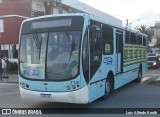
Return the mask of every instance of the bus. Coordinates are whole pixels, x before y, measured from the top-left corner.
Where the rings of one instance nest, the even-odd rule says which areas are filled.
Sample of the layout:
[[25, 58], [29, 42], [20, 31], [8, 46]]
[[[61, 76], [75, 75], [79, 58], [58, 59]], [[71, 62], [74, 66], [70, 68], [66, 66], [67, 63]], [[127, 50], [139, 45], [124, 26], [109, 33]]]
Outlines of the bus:
[[26, 19], [22, 24], [20, 33], [19, 56], [19, 88], [22, 99], [55, 102], [85, 104], [90, 103], [100, 98], [107, 99], [113, 91], [134, 80], [140, 82], [143, 74], [147, 71], [147, 51], [148, 39], [147, 35], [140, 33], [141, 32], [131, 30], [121, 26], [116, 26], [114, 22], [111, 23], [95, 16], [83, 13], [75, 13], [69, 14], [50, 15]]

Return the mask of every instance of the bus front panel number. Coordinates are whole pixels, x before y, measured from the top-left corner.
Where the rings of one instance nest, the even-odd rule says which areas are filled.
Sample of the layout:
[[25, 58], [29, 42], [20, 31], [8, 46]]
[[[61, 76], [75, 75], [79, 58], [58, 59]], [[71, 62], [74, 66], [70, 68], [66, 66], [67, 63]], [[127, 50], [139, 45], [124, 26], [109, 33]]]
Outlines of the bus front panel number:
[[39, 70], [32, 70], [32, 75], [35, 76], [39, 76], [39, 72], [40, 74]]

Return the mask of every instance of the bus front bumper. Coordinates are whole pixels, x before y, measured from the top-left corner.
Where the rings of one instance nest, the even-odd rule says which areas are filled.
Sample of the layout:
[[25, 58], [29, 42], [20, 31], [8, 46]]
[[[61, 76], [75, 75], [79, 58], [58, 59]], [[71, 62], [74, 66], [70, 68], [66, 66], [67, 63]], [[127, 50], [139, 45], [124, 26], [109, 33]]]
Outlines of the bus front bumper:
[[37, 101], [43, 101], [58, 102], [71, 103], [84, 104], [89, 103], [88, 88], [88, 86], [86, 86], [78, 90], [69, 92], [45, 92], [33, 91], [25, 89], [21, 87], [18, 88], [20, 88], [20, 92], [22, 99], [26, 100]]

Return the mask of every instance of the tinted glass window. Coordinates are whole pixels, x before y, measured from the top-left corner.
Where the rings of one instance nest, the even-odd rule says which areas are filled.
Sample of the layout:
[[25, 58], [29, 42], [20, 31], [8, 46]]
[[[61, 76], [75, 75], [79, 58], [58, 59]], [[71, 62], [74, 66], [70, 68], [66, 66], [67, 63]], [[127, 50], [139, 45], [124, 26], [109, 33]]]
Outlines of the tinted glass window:
[[113, 28], [109, 26], [104, 25], [102, 29], [102, 33], [103, 43], [103, 53], [105, 54], [109, 54], [107, 55], [112, 54], [113, 54]]
[[130, 43], [133, 44], [137, 44], [136, 34], [131, 32], [130, 39]]
[[130, 35], [129, 31], [126, 31], [125, 38], [125, 43], [128, 44], [130, 43]]
[[146, 46], [147, 44], [146, 39], [147, 41], [146, 37], [143, 37], [143, 46]]

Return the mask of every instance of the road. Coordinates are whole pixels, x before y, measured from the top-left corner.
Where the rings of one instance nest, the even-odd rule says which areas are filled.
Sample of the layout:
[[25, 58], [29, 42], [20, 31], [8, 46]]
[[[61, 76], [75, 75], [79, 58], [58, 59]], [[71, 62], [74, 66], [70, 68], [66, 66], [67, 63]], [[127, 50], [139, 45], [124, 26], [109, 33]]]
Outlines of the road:
[[147, 83], [151, 81], [159, 78], [160, 76], [159, 70], [149, 70], [144, 76], [141, 83], [132, 82], [124, 86], [117, 90], [112, 94], [110, 98], [105, 101], [99, 100], [92, 102], [94, 103], [84, 105], [56, 103], [42, 102], [37, 102], [23, 101], [20, 96], [18, 84], [8, 83], [0, 83], [0, 108], [63, 108], [61, 109], [66, 108], [160, 108], [159, 98], [160, 96], [160, 92], [159, 94], [160, 87], [156, 87], [147, 85]]

